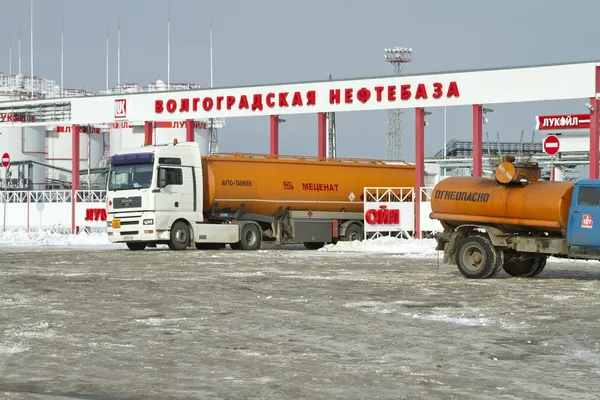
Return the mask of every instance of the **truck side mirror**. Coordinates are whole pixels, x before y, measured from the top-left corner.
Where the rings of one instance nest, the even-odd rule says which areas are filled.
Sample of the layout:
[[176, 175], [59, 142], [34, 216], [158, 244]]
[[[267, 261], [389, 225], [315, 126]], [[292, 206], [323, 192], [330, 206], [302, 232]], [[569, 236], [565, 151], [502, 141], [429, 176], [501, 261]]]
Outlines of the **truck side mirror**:
[[167, 186], [167, 176], [166, 172], [168, 172], [163, 168], [158, 167], [158, 188], [163, 188]]

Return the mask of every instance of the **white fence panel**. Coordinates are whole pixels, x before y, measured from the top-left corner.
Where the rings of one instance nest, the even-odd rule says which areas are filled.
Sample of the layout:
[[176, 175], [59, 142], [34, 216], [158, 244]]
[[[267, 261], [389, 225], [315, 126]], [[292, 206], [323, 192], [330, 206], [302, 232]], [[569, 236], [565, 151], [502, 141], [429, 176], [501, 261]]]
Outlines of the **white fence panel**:
[[[11, 229], [25, 229], [29, 230], [48, 229], [70, 231], [72, 226], [72, 207], [71, 203], [72, 191], [12, 191], [0, 192], [0, 228]], [[76, 226], [88, 228], [106, 228], [106, 208], [104, 191], [77, 191], [76, 195], [77, 201], [75, 209], [75, 218]]]
[[51, 203], [43, 203], [30, 203], [29, 208], [29, 229], [49, 229], [58, 226], [71, 227], [71, 203], [61, 203], [57, 202]]
[[78, 202], [76, 205], [75, 216], [76, 226], [82, 227], [83, 226], [94, 228], [106, 228], [106, 204], [103, 202], [96, 202], [82, 203]]
[[432, 220], [429, 216], [431, 212], [431, 201], [421, 203], [420, 216], [421, 216], [420, 223], [421, 230], [427, 232], [437, 232], [443, 230], [441, 223], [437, 220]]

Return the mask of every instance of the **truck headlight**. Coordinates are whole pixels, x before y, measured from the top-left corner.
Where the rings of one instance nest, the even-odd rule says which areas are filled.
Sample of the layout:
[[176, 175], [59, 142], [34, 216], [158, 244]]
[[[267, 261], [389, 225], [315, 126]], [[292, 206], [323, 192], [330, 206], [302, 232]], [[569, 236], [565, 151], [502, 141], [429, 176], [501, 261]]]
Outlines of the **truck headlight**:
[[143, 221], [143, 225], [153, 225], [154, 221], [153, 219], [144, 219]]

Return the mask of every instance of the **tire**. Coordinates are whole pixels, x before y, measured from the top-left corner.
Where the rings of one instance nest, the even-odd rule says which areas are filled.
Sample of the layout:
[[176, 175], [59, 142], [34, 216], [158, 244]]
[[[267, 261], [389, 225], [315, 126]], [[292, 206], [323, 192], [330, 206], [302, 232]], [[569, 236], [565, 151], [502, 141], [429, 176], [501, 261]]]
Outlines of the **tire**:
[[456, 254], [456, 263], [459, 270], [464, 277], [471, 279], [485, 279], [498, 272], [503, 260], [503, 254], [495, 249], [487, 237], [478, 235], [463, 238], [458, 244]]
[[304, 245], [307, 249], [312, 250], [317, 250], [325, 246], [325, 243], [323, 242], [303, 242]]
[[364, 238], [364, 233], [359, 224], [353, 223], [347, 229], [345, 235], [342, 240], [345, 241], [362, 241]]
[[145, 249], [147, 245], [145, 244], [147, 243], [139, 242], [127, 242], [126, 244], [129, 249], [133, 251], [140, 251]]
[[545, 256], [538, 256], [538, 262], [536, 262], [536, 267], [533, 272], [529, 277], [534, 277], [538, 275], [544, 270], [547, 263], [547, 257]]
[[232, 246], [232, 249], [251, 250], [257, 250], [261, 248], [262, 237], [262, 233], [260, 228], [256, 225], [252, 223], [248, 223], [243, 226], [241, 234], [240, 241]]
[[170, 233], [170, 239], [168, 245], [171, 250], [185, 250], [188, 246], [190, 242], [190, 231], [186, 223], [182, 221], [177, 221], [172, 225]]
[[546, 263], [546, 256], [534, 256], [523, 260], [520, 260], [514, 257], [506, 261], [504, 265], [504, 271], [509, 275], [513, 277], [532, 277], [536, 276], [544, 270]]
[[505, 261], [504, 252], [502, 251], [497, 251], [497, 258], [496, 265], [494, 269], [490, 275], [486, 278], [492, 278], [499, 274], [500, 271], [502, 271]]

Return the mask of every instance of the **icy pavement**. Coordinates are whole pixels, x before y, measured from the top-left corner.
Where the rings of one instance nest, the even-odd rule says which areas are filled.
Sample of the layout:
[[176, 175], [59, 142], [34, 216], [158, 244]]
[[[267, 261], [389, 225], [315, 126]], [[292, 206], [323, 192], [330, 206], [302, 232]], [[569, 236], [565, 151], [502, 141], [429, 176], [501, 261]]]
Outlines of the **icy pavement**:
[[599, 346], [596, 293], [600, 291], [600, 270], [592, 264], [552, 264], [536, 279], [510, 279], [503, 272], [494, 280], [473, 281], [462, 278], [455, 267], [438, 265], [436, 259], [419, 259], [384, 253], [293, 250], [261, 250], [256, 252], [216, 251], [105, 251], [82, 247], [60, 252], [49, 246], [30, 253], [18, 247], [3, 247], [0, 274], [0, 398], [57, 400], [68, 399], [347, 399], [446, 398], [495, 399], [596, 398], [600, 388]]

